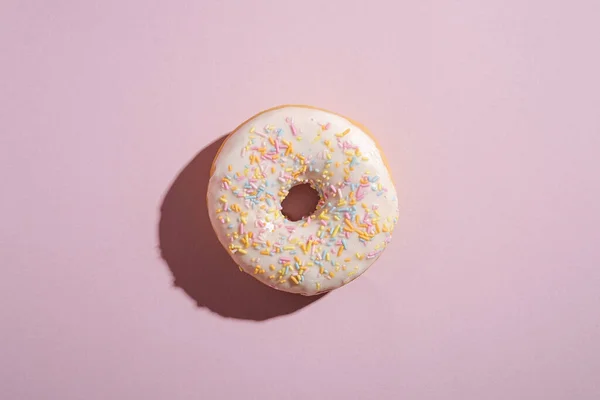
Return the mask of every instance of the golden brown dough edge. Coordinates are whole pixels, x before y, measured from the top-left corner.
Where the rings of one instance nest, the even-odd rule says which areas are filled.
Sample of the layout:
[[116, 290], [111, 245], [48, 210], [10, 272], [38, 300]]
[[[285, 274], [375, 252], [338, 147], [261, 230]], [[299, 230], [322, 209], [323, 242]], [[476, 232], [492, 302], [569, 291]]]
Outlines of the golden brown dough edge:
[[387, 159], [381, 147], [371, 132], [362, 124], [341, 114], [314, 106], [304, 105], [296, 105], [292, 104], [290, 105], [281, 105], [264, 110], [250, 117], [236, 127], [225, 139], [222, 143], [215, 156], [212, 163], [209, 175], [211, 178], [215, 170], [216, 161], [225, 144], [231, 135], [237, 131], [245, 124], [251, 120], [265, 113], [276, 110], [288, 107], [294, 107], [311, 109], [325, 112], [339, 116], [347, 120], [371, 137], [380, 152], [383, 161], [391, 177], [391, 173]]

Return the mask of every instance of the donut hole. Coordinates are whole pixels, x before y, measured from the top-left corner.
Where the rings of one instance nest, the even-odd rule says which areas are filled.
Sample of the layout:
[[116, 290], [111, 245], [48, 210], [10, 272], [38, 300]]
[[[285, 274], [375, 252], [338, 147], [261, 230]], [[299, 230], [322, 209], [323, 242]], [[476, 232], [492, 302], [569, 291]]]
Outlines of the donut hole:
[[282, 213], [289, 221], [297, 221], [309, 216], [314, 213], [320, 200], [320, 195], [309, 183], [302, 183], [292, 187], [282, 202]]

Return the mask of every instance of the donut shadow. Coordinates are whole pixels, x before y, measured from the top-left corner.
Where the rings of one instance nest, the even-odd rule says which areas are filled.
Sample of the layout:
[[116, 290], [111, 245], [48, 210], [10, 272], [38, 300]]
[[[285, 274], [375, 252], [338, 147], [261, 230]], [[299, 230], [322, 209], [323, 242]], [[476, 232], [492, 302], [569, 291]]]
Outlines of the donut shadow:
[[227, 135], [225, 135], [200, 151], [175, 179], [163, 199], [158, 230], [160, 251], [172, 274], [174, 286], [180, 288], [201, 307], [205, 307], [222, 317], [260, 321], [293, 313], [321, 298], [324, 295], [310, 297], [278, 291], [259, 282], [248, 274], [241, 272], [218, 240], [212, 228], [208, 214], [206, 198], [210, 168], [214, 158]]

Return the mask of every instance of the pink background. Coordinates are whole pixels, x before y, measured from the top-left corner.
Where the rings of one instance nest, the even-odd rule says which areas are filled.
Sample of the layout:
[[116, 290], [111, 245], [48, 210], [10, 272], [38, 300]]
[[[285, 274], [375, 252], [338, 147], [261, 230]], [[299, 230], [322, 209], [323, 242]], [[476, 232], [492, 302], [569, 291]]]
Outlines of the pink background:
[[[600, 36], [600, 2], [539, 0], [389, 1], [308, 0], [56, 1], [2, 1], [0, 5], [0, 268], [0, 399], [434, 399], [557, 399], [594, 400], [600, 398]], [[349, 115], [369, 126], [387, 152], [400, 191], [401, 217], [392, 245], [365, 276], [345, 288], [315, 300], [277, 293], [236, 272], [209, 229], [202, 197], [217, 140], [254, 112], [283, 103], [308, 103]]]

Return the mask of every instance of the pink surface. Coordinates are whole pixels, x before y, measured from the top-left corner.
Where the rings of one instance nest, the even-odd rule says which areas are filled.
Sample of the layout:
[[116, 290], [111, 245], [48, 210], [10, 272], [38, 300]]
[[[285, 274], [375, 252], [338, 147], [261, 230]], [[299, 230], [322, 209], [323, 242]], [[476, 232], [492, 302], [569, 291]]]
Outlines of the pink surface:
[[[600, 54], [599, 1], [319, 1], [69, 1], [3, 1], [0, 7], [0, 171], [2, 185], [0, 243], [0, 399], [18, 399], [500, 399], [600, 399]], [[387, 152], [400, 193], [401, 217], [392, 245], [372, 269], [352, 285], [313, 301], [271, 291], [236, 271], [209, 231], [202, 198], [208, 168], [219, 138], [255, 112], [282, 103], [310, 103], [354, 117], [371, 128]]]

